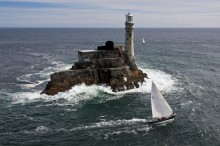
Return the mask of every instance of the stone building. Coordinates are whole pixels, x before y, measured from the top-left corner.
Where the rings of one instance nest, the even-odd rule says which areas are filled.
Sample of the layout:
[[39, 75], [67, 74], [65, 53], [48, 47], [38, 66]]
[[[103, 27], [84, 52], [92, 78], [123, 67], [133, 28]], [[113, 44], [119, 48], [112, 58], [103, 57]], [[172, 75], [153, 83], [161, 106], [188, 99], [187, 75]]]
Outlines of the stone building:
[[133, 21], [133, 17], [129, 12], [126, 16], [125, 27], [125, 48], [122, 46], [115, 46], [112, 41], [107, 41], [104, 46], [98, 46], [96, 50], [82, 50], [78, 51], [78, 61], [74, 63], [73, 67], [69, 70], [54, 73], [51, 75], [51, 79], [48, 83], [46, 88], [41, 92], [50, 95], [54, 95], [59, 92], [63, 92], [70, 89], [75, 85], [83, 83], [87, 85], [98, 84], [104, 84], [111, 87], [114, 92], [122, 91], [140, 87], [139, 86], [141, 82], [142, 84], [147, 75], [137, 68], [135, 63], [134, 52], [134, 47], [133, 38], [134, 34], [133, 29], [134, 22]]

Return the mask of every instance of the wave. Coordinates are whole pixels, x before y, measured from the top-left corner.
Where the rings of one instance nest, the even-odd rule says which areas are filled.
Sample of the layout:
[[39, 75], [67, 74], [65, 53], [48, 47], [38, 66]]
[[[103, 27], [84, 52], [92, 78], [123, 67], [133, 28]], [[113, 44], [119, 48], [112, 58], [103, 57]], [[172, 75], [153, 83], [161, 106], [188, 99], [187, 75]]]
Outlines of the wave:
[[34, 130], [38, 133], [46, 133], [48, 131], [50, 131], [48, 130], [50, 129], [45, 126], [39, 126]]
[[[73, 64], [67, 64], [63, 62], [54, 60], [53, 57], [48, 55], [49, 54], [39, 53], [30, 53], [30, 55], [37, 56], [37, 57], [41, 57], [48, 62], [51, 66], [43, 69], [44, 70], [34, 73], [25, 74], [16, 78], [19, 84], [17, 84], [23, 88], [23, 89], [27, 89], [34, 88], [39, 85], [40, 85], [46, 81], [48, 81], [50, 77], [50, 73], [51, 74], [58, 71], [70, 69], [72, 65]], [[32, 71], [34, 69], [36, 65], [32, 65], [31, 67]]]
[[41, 58], [45, 60], [52, 65], [58, 65], [61, 63], [59, 62], [54, 60], [53, 58], [54, 57], [47, 54], [43, 53], [30, 52], [32, 53], [29, 53], [30, 55], [38, 57], [43, 57]]
[[171, 92], [177, 90], [177, 87], [175, 86], [177, 81], [177, 79], [176, 79], [171, 75], [159, 70], [153, 69], [145, 69], [141, 68], [142, 71], [148, 75], [149, 79], [145, 79], [145, 82], [142, 84], [140, 84], [140, 87], [125, 91], [114, 93], [116, 92], [112, 92], [111, 94], [120, 95], [120, 94], [133, 93], [137, 92], [144, 93], [150, 93], [151, 91], [151, 84], [153, 80], [155, 84], [156, 84], [160, 91], [165, 92]]
[[87, 126], [83, 126], [77, 127], [70, 129], [70, 131], [75, 131], [79, 130], [92, 129], [99, 128], [114, 127], [120, 126], [133, 125], [139, 123], [145, 123], [146, 125], [147, 121], [146, 119], [140, 119], [132, 118], [134, 119], [126, 120], [127, 119], [119, 120], [104, 121], [96, 123], [95, 123], [91, 125]]
[[[12, 95], [14, 104], [22, 103], [28, 103], [40, 101], [47, 102], [53, 102], [53, 104], [56, 104], [61, 106], [69, 104], [71, 105], [75, 105], [82, 101], [88, 100], [98, 96], [100, 92], [112, 92], [110, 88], [105, 88], [107, 87], [93, 85], [91, 86], [87, 86], [84, 84], [74, 86], [71, 90], [65, 92], [61, 92], [53, 96], [48, 95], [44, 94], [40, 94], [41, 91], [31, 92], [27, 92], [13, 93]], [[64, 99], [64, 101], [61, 101], [60, 103], [60, 99]]]
[[188, 106], [194, 103], [192, 102], [194, 101], [188, 101], [184, 102], [180, 104], [181, 106], [181, 108], [187, 107]]
[[[107, 137], [110, 135], [118, 134], [116, 135], [118, 135], [122, 133], [135, 133], [143, 131], [148, 132], [151, 127], [148, 126], [147, 121], [146, 119], [140, 119], [134, 118], [132, 119], [113, 120], [108, 121], [104, 121], [95, 123], [88, 125], [81, 126], [68, 129], [64, 128], [51, 129], [51, 128], [44, 126], [41, 125], [32, 130], [25, 130], [21, 131], [21, 133], [30, 134], [44, 134], [50, 132], [74, 132], [87, 130], [91, 130], [95, 129], [97, 130], [108, 129], [107, 134], [106, 132], [102, 133]], [[108, 128], [115, 128], [113, 127], [117, 127], [118, 130], [116, 132], [115, 129], [112, 133], [111, 130]]]
[[[177, 89], [175, 85], [176, 85], [177, 79], [176, 79], [171, 75], [160, 70], [152, 69], [142, 69], [144, 73], [148, 74], [149, 79], [146, 80], [146, 84], [151, 85], [151, 81], [154, 81], [158, 88], [162, 91], [166, 92], [170, 92]], [[151, 87], [150, 85], [150, 90], [148, 87], [148, 92], [150, 92]]]
[[21, 131], [21, 133], [28, 134], [44, 134], [50, 132], [48, 131], [53, 131], [51, 129], [45, 126], [41, 126], [41, 125], [37, 127], [33, 130], [25, 130]]
[[23, 88], [33, 88], [45, 82], [45, 81], [49, 81], [50, 75], [51, 74], [55, 72], [63, 70], [67, 70], [71, 68], [71, 64], [67, 64], [60, 62], [53, 61], [52, 63], [56, 65], [55, 67], [48, 67], [39, 72], [31, 74], [26, 74], [16, 78], [21, 84], [18, 84]]
[[118, 129], [113, 131], [114, 132], [109, 132], [105, 134], [104, 135], [104, 139], [108, 139], [115, 135], [118, 136], [124, 133], [129, 134], [138, 134], [139, 132], [143, 132], [147, 134], [147, 132], [153, 127], [149, 127], [145, 125], [138, 127], [127, 127]]
[[[113, 100], [118, 99], [124, 97], [125, 94], [130, 93], [150, 93], [152, 80], [156, 83], [159, 89], [163, 92], [171, 92], [175, 90], [176, 90], [175, 83], [176, 85], [176, 79], [174, 79], [171, 75], [166, 73], [159, 70], [151, 69], [141, 69], [146, 73], [147, 73], [150, 79], [146, 79], [144, 83], [138, 88], [133, 89], [116, 93], [112, 91], [110, 87], [108, 87], [101, 85], [96, 85], [86, 86], [84, 83], [73, 87], [68, 91], [60, 93], [56, 94], [58, 95], [51, 96], [43, 94], [42, 96], [40, 93], [41, 91], [26, 92], [14, 93], [12, 97], [13, 97], [13, 103], [26, 103], [39, 101], [48, 102], [53, 102], [53, 104], [56, 104], [61, 106], [66, 105], [76, 105], [82, 101], [84, 101], [104, 96], [103, 99], [98, 99], [100, 100], [96, 102], [105, 102], [109, 100]], [[30, 82], [30, 84], [23, 84], [27, 87], [33, 87], [38, 85], [42, 83], [44, 80], [40, 81], [39, 80], [33, 81], [35, 82], [30, 81], [32, 76], [37, 75], [42, 76], [49, 75], [51, 73], [55, 71], [50, 68], [45, 69], [45, 70], [38, 73], [32, 74], [28, 74], [21, 77], [17, 80], [23, 81]], [[68, 66], [69, 65], [60, 65], [64, 67], [56, 70], [62, 70]], [[59, 99], [63, 99], [61, 104]]]

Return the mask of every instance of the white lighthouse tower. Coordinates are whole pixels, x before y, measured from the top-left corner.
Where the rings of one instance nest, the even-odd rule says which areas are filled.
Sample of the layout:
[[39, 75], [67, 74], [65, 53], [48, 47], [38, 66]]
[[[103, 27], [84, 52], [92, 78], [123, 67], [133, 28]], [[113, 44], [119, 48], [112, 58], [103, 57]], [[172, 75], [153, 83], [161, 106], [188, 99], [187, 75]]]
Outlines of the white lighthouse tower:
[[133, 32], [134, 28], [133, 26], [134, 24], [133, 19], [133, 15], [130, 14], [130, 12], [126, 15], [125, 28], [125, 49], [127, 57], [127, 63], [132, 66], [135, 66], [133, 65], [137, 66], [135, 65], [134, 52], [134, 45], [133, 41], [134, 37], [134, 30]]

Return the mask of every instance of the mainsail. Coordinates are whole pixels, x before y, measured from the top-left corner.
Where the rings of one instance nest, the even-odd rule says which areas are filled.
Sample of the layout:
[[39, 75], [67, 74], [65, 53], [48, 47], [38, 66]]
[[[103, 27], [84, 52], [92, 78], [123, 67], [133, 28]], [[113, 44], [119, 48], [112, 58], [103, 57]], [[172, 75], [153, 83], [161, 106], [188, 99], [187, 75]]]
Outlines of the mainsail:
[[151, 99], [152, 113], [153, 118], [164, 117], [165, 117], [169, 116], [173, 114], [173, 112], [171, 108], [162, 95], [152, 80], [151, 96]]
[[145, 44], [145, 40], [144, 37], [142, 43]]

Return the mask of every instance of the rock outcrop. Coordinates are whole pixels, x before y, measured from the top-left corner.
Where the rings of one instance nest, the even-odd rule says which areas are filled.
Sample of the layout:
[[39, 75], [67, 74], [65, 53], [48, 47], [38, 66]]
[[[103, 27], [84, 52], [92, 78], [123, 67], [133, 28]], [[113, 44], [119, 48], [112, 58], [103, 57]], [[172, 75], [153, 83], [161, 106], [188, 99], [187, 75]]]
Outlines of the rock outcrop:
[[104, 84], [111, 87], [111, 89], [115, 92], [127, 90], [139, 87], [139, 83], [143, 83], [145, 78], [147, 78], [147, 74], [143, 73], [140, 69], [138, 69], [135, 63], [131, 64], [126, 63], [126, 58], [127, 59], [124, 48], [120, 46], [115, 47], [113, 42], [107, 41], [105, 46], [99, 46], [96, 50], [92, 50], [78, 51], [79, 61], [74, 63], [71, 69], [54, 73], [51, 75], [51, 79], [48, 83], [46, 88], [41, 92], [50, 95], [54, 95], [59, 92], [63, 92], [70, 89], [75, 85], [83, 83], [87, 85], [98, 84]]

